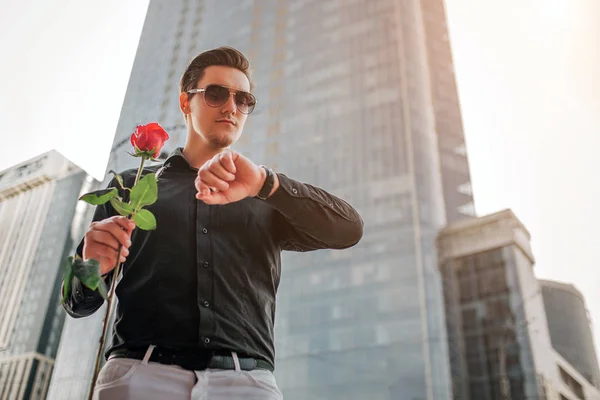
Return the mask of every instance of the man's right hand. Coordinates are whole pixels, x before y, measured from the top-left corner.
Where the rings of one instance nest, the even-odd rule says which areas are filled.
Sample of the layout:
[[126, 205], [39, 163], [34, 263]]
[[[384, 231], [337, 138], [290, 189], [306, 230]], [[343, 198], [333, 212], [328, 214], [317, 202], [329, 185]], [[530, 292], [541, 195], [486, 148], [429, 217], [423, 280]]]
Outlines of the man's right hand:
[[83, 260], [92, 259], [97, 260], [100, 264], [101, 274], [104, 275], [112, 271], [116, 265], [117, 261], [117, 252], [120, 244], [122, 246], [119, 259], [120, 264], [124, 262], [129, 253], [129, 248], [131, 245], [131, 234], [135, 227], [135, 223], [123, 216], [116, 216], [92, 223], [84, 238], [83, 255]]

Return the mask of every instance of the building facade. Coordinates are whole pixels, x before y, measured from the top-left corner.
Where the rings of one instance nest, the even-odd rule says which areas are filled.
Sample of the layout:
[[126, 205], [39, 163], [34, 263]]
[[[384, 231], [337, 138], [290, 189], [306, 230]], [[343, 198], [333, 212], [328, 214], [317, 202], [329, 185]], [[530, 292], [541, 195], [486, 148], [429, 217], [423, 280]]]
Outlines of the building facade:
[[545, 280], [540, 280], [552, 346], [566, 360], [591, 384], [600, 389], [600, 373], [593, 338], [591, 326], [583, 295], [573, 285]]
[[354, 204], [365, 221], [365, 235], [359, 246], [343, 251], [322, 251], [304, 254], [284, 254], [276, 321], [277, 379], [286, 399], [448, 399], [451, 388], [441, 280], [437, 264], [435, 240], [438, 230], [446, 224], [474, 214], [465, 147], [442, 0], [196, 0], [151, 0], [123, 105], [108, 169], [121, 170], [137, 166], [126, 153], [128, 140], [136, 125], [157, 121], [172, 134], [165, 151], [184, 145], [186, 131], [178, 103], [178, 80], [190, 60], [201, 51], [224, 45], [235, 47], [247, 55], [253, 65], [258, 106], [248, 120], [243, 134], [234, 148], [259, 164], [265, 164], [296, 179], [320, 186]]
[[55, 151], [51, 151], [0, 173], [0, 394], [2, 399], [45, 399], [48, 388], [65, 315], [59, 303], [59, 287], [62, 280], [61, 266], [72, 249], [73, 243], [70, 236], [71, 222], [75, 212], [77, 200], [87, 179], [86, 173]]
[[473, 195], [460, 107], [459, 103], [446, 15], [444, 1], [436, 0], [421, 0], [423, 27], [426, 38], [425, 42], [429, 67], [429, 77], [435, 125], [440, 161], [446, 218], [449, 224], [475, 214]]
[[545, 308], [545, 301], [542, 297], [542, 288], [534, 273], [534, 257], [531, 250], [529, 232], [509, 209], [494, 214], [453, 223], [443, 229], [438, 236], [439, 262], [443, 278], [454, 398], [464, 400], [519, 400], [523, 399], [580, 400], [600, 398], [600, 393], [564, 358], [552, 346], [547, 314], [554, 311]]
[[[543, 357], [544, 351], [535, 347], [533, 330], [544, 315], [539, 287], [533, 273], [534, 258], [531, 251], [529, 233], [510, 210], [452, 224], [441, 230], [438, 241], [440, 266], [443, 277], [452, 372], [455, 398], [479, 400], [543, 398], [543, 386], [540, 382], [540, 372], [536, 367], [536, 356]], [[549, 351], [550, 347], [545, 345], [544, 350]]]

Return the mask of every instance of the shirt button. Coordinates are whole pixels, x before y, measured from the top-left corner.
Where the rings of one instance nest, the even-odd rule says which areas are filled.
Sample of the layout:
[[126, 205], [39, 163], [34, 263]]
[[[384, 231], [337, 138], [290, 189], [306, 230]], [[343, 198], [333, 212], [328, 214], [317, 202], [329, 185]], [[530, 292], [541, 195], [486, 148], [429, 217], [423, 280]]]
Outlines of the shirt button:
[[296, 188], [292, 188], [292, 192], [295, 194], [299, 193], [298, 192]]
[[204, 267], [207, 268], [208, 268], [209, 264], [208, 260], [207, 262], [206, 260], [203, 264]]
[[208, 301], [204, 301], [203, 304], [205, 307], [209, 307], [210, 303]]
[[203, 228], [202, 231], [204, 234], [208, 233], [208, 230], [205, 228]]
[[210, 342], [210, 338], [206, 337], [204, 340], [204, 342], [205, 344], [209, 344]]

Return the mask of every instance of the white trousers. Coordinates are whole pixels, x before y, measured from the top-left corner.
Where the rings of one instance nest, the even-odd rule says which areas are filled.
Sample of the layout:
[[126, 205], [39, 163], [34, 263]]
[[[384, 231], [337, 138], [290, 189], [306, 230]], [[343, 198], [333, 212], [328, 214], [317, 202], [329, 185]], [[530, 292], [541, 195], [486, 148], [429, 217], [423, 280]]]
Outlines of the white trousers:
[[178, 400], [282, 400], [282, 394], [277, 386], [274, 375], [268, 370], [257, 369], [250, 371], [240, 370], [238, 357], [236, 353], [232, 352], [236, 370], [209, 369], [197, 371], [189, 371], [177, 366], [167, 365], [148, 361], [155, 346], [150, 346], [147, 351], [143, 360], [123, 358], [110, 359], [103, 367], [99, 374], [94, 393], [94, 400], [161, 400], [165, 399]]

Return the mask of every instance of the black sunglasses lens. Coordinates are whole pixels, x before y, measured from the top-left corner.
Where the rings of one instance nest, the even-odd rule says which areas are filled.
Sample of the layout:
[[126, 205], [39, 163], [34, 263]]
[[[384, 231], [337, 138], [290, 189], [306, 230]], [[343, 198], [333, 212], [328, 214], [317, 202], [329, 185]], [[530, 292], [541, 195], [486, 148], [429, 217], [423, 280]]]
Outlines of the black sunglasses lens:
[[206, 87], [204, 94], [205, 94], [205, 100], [207, 104], [212, 107], [218, 107], [226, 103], [228, 99], [230, 94], [228, 89], [224, 87], [215, 85], [210, 85]]
[[[229, 88], [217, 85], [209, 85], [205, 88], [204, 95], [206, 104], [212, 107], [219, 107], [223, 105], [228, 101], [230, 94]], [[256, 101], [255, 97], [249, 93], [240, 91], [235, 94], [234, 98], [236, 105], [241, 112], [247, 114], [251, 113], [255, 107]]]
[[240, 111], [244, 113], [248, 113], [252, 112], [255, 106], [256, 102], [255, 98], [252, 94], [245, 92], [237, 92], [235, 96], [235, 100], [236, 104]]

